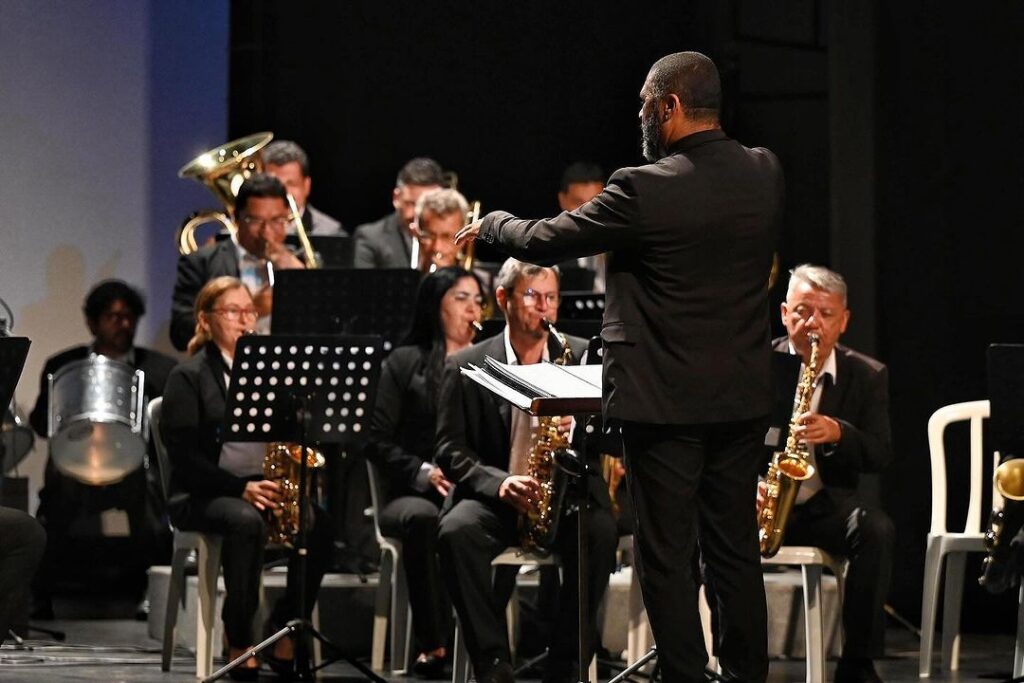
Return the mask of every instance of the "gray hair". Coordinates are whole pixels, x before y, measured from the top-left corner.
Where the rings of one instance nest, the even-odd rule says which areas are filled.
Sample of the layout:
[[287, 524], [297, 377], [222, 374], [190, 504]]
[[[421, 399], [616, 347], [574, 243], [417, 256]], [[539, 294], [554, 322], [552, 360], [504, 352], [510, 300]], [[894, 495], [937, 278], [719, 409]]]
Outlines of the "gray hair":
[[822, 266], [818, 266], [810, 264], [802, 264], [790, 271], [790, 278], [787, 290], [787, 299], [791, 296], [797, 284], [803, 282], [816, 289], [840, 296], [845, 308], [847, 304], [847, 285], [844, 279], [840, 274]]
[[265, 165], [281, 166], [293, 162], [297, 162], [304, 177], [309, 177], [309, 161], [306, 152], [295, 142], [287, 140], [278, 140], [267, 145], [262, 152], [262, 159]]
[[446, 216], [453, 213], [459, 213], [464, 220], [469, 211], [468, 202], [461, 193], [452, 189], [437, 189], [422, 194], [417, 200], [415, 210], [415, 220], [419, 224], [423, 214], [428, 212], [438, 216]]
[[548, 267], [531, 264], [512, 258], [508, 258], [503, 264], [494, 280], [494, 284], [495, 288], [502, 287], [507, 290], [511, 291], [520, 277], [534, 277], [545, 271], [551, 271], [560, 281], [560, 271], [557, 265]]

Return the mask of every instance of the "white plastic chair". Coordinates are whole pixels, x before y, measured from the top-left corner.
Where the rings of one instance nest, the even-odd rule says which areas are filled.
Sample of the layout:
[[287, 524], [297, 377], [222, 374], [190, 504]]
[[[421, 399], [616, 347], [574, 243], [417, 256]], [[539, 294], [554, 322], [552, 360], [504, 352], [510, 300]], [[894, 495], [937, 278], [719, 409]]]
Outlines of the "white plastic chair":
[[807, 683], [818, 683], [825, 680], [826, 664], [829, 643], [824, 639], [825, 631], [823, 611], [823, 597], [821, 584], [823, 568], [829, 568], [836, 577], [838, 593], [837, 615], [841, 614], [844, 591], [844, 561], [819, 548], [811, 546], [789, 546], [783, 545], [773, 558], [762, 558], [762, 565], [800, 566], [802, 575], [804, 606], [806, 678]]
[[[930, 530], [928, 534], [922, 600], [922, 617], [919, 677], [930, 677], [937, 607], [944, 562], [946, 575], [943, 596], [942, 671], [958, 671], [960, 639], [960, 616], [965, 575], [966, 554], [970, 552], [985, 552], [984, 534], [987, 517], [982, 511], [983, 477], [983, 455], [982, 432], [983, 422], [990, 414], [989, 400], [950, 404], [935, 411], [928, 422], [928, 432], [932, 486], [932, 509]], [[963, 421], [970, 422], [970, 498], [963, 531], [956, 532], [947, 530], [946, 517], [947, 490], [944, 433], [949, 424]], [[1013, 668], [1013, 677], [1024, 675], [1024, 587], [1019, 596], [1018, 626]], [[1001, 498], [992, 483], [992, 503], [999, 506]], [[999, 456], [995, 453], [993, 462], [998, 462]]]
[[379, 581], [376, 596], [371, 655], [371, 668], [382, 672], [384, 665], [385, 644], [388, 639], [387, 629], [389, 621], [391, 627], [390, 640], [391, 650], [389, 659], [392, 675], [404, 674], [408, 669], [411, 653], [412, 623], [407, 584], [399, 539], [385, 536], [380, 527], [381, 492], [376, 467], [367, 459], [367, 470], [371, 500], [371, 507], [376, 538], [381, 550]]

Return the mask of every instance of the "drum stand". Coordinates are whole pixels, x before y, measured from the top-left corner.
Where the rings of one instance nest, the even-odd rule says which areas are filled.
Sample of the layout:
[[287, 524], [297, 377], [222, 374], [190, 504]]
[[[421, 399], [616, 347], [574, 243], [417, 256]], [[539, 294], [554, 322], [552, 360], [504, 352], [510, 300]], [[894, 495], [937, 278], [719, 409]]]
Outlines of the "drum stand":
[[[289, 573], [288, 581], [296, 581], [299, 609], [304, 612], [307, 598], [306, 571], [308, 556], [306, 520], [310, 517], [307, 498], [308, 462], [306, 451], [312, 431], [321, 436], [321, 441], [342, 442], [351, 440], [363, 430], [362, 417], [369, 418], [382, 355], [380, 337], [312, 337], [256, 336], [239, 338], [232, 370], [231, 387], [257, 388], [266, 385], [280, 388], [283, 403], [275, 401], [272, 392], [230, 393], [225, 412], [229, 416], [241, 405], [259, 409], [254, 412], [241, 411], [238, 419], [228, 418], [227, 441], [237, 434], [239, 440], [266, 440], [294, 441], [297, 432], [301, 453], [298, 503], [300, 512], [295, 548], [297, 577]], [[375, 683], [388, 683], [363, 663], [342, 654], [340, 648], [315, 629], [308, 619], [297, 618], [202, 681], [206, 683], [220, 679], [251, 657], [255, 657], [285, 637], [292, 637], [295, 645], [291, 674], [293, 680], [314, 681], [316, 672], [342, 659]], [[311, 667], [307, 640], [314, 637], [334, 653], [333, 658]], [[264, 429], [258, 429], [245, 415], [267, 415]], [[309, 386], [338, 388], [310, 390]], [[324, 415], [345, 416], [328, 420]], [[290, 411], [281, 410], [282, 405], [290, 405]], [[282, 357], [282, 349], [290, 352]]]

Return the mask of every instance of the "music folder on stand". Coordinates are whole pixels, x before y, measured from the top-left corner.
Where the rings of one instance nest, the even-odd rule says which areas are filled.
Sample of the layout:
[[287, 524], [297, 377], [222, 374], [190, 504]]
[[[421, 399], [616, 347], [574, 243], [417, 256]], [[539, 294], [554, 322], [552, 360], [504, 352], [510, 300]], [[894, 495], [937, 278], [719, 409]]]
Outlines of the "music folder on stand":
[[[562, 366], [546, 362], [531, 365], [511, 366], [488, 357], [483, 368], [472, 365], [462, 369], [462, 373], [513, 405], [535, 416], [572, 416], [581, 418], [601, 412], [601, 365]], [[555, 462], [574, 482], [575, 502], [578, 507], [577, 533], [578, 559], [578, 625], [579, 629], [578, 678], [579, 683], [589, 683], [590, 640], [588, 595], [589, 555], [586, 534], [589, 503], [587, 481], [589, 470], [585, 454], [567, 450], [554, 453]]]
[[[381, 337], [362, 335], [330, 336], [292, 335], [243, 336], [237, 341], [225, 411], [224, 440], [258, 442], [282, 441], [299, 443], [303, 454], [310, 445], [329, 443], [351, 444], [359, 441], [367, 430], [374, 403], [383, 353]], [[341, 653], [340, 649], [317, 631], [307, 619], [298, 617], [203, 681], [218, 680], [250, 657], [255, 656], [285, 636], [295, 635], [294, 674], [297, 680], [313, 680], [315, 672], [342, 658], [376, 683], [386, 683], [367, 666]], [[301, 457], [299, 495], [299, 528], [294, 549], [297, 559], [297, 576], [289, 572], [288, 581], [296, 581], [300, 609], [304, 610], [306, 602], [305, 567], [308, 552], [306, 523], [309, 503], [306, 497], [307, 457]], [[330, 648], [333, 658], [314, 667], [310, 666], [307, 636], [313, 637]]]

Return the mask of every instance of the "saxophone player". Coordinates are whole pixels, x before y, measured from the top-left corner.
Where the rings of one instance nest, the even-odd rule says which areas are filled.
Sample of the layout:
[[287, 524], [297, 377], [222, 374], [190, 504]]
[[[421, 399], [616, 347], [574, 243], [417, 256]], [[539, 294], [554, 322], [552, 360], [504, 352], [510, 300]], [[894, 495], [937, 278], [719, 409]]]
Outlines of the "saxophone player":
[[892, 522], [876, 501], [871, 500], [857, 489], [861, 474], [880, 472], [892, 457], [888, 408], [888, 371], [884, 364], [837, 343], [849, 323], [846, 282], [839, 274], [820, 266], [802, 265], [792, 271], [781, 315], [788, 334], [774, 341], [774, 350], [800, 355], [807, 364], [810, 353], [808, 334], [818, 334], [820, 368], [809, 411], [799, 417], [798, 435], [808, 446], [815, 474], [801, 484], [785, 535], [786, 544], [816, 546], [849, 559], [843, 607], [844, 648], [834, 679], [837, 683], [880, 682], [872, 661], [883, 654], [884, 608], [889, 583], [894, 532]]
[[265, 327], [272, 297], [271, 269], [304, 268], [303, 262], [293, 254], [284, 241], [291, 218], [285, 186], [276, 178], [259, 172], [243, 182], [237, 194], [233, 219], [238, 231], [233, 239], [225, 239], [180, 257], [172, 300], [171, 339], [175, 348], [184, 352], [195, 330], [196, 320], [193, 309], [198, 292], [209, 281], [220, 276], [238, 277], [250, 291], [261, 314], [261, 324]]
[[[163, 399], [161, 432], [172, 467], [169, 512], [176, 528], [223, 535], [222, 563], [226, 594], [222, 614], [230, 659], [234, 660], [260, 639], [253, 637], [268, 528], [264, 512], [279, 505], [283, 495], [278, 483], [264, 477], [265, 443], [224, 441], [222, 427], [236, 342], [243, 334], [252, 331], [258, 313], [248, 288], [237, 278], [222, 276], [209, 281], [198, 293], [195, 306], [197, 324], [188, 348], [191, 357], [177, 366], [169, 376]], [[313, 523], [308, 530], [308, 548], [306, 605], [299, 605], [296, 582], [290, 580], [288, 589], [270, 615], [271, 625], [275, 630], [297, 616], [309, 619], [323, 575], [332, 557], [334, 535], [329, 515], [314, 505]], [[251, 657], [229, 673], [234, 680], [258, 680], [259, 662]], [[293, 642], [285, 637], [276, 643], [270, 662], [276, 664], [294, 658]], [[296, 566], [295, 558], [290, 558], [289, 573]]]
[[[559, 358], [564, 350], [557, 337], [547, 331], [543, 321], [555, 322], [559, 300], [559, 273], [557, 268], [538, 267], [509, 258], [497, 274], [495, 297], [508, 322], [502, 333], [449, 357], [442, 376], [434, 457], [454, 485], [443, 506], [438, 531], [438, 548], [444, 578], [462, 626], [477, 681], [513, 681], [504, 610], [516, 577], [500, 566], [492, 581], [491, 560], [509, 546], [519, 545], [518, 519], [538, 500], [540, 482], [525, 474], [537, 421], [462, 376], [459, 369], [470, 363], [483, 366], [485, 356], [513, 364], [531, 364]], [[558, 612], [543, 679], [552, 683], [574, 679], [577, 650], [577, 620], [576, 515], [563, 515], [553, 546], [562, 559], [563, 578]], [[595, 615], [614, 565], [617, 535], [607, 490], [598, 467], [593, 469], [587, 485], [595, 507], [586, 530], [590, 545], [590, 615]], [[568, 336], [567, 341], [576, 363], [586, 346], [584, 340]], [[566, 417], [558, 428], [564, 431], [571, 423]]]

